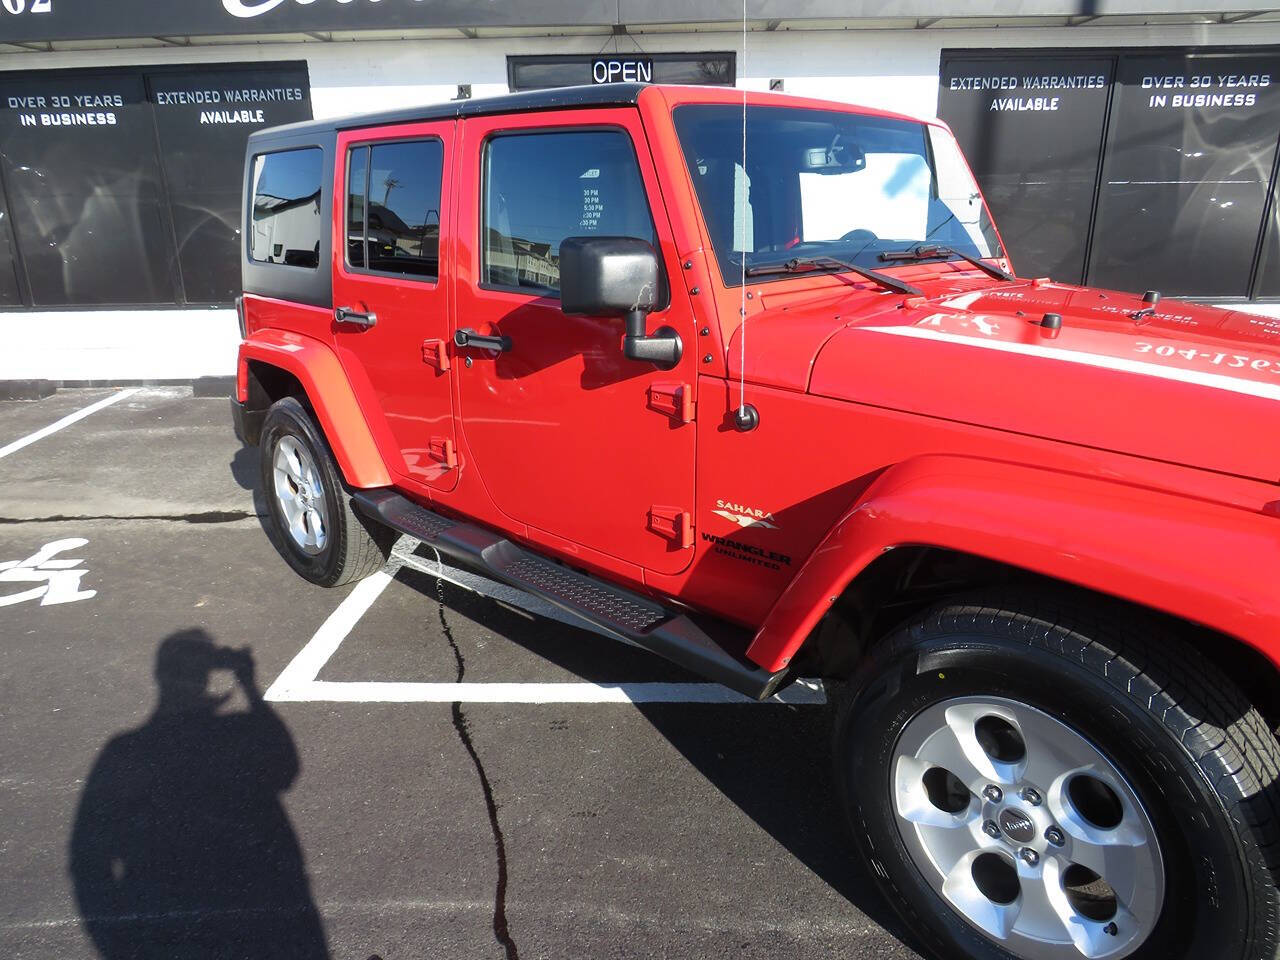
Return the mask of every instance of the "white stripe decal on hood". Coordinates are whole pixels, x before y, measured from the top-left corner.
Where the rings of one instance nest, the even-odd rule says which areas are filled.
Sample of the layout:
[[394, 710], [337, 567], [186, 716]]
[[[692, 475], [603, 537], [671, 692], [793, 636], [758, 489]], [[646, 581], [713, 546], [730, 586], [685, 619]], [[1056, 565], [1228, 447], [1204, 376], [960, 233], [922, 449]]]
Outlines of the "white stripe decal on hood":
[[1074, 363], [1203, 386], [1267, 399], [1280, 400], [1280, 383], [1270, 384], [1240, 379], [1220, 374], [1164, 366], [1144, 361], [1109, 356], [1066, 349], [969, 337], [938, 330], [907, 326], [887, 327], [852, 327], [854, 331], [866, 332], [952, 343], [984, 349]]

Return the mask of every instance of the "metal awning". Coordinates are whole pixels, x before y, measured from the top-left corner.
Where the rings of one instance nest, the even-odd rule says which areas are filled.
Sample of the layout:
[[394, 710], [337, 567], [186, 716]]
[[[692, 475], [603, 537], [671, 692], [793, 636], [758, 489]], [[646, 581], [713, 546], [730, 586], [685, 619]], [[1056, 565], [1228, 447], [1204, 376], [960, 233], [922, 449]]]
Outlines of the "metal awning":
[[[234, 43], [333, 42], [356, 40], [419, 39], [711, 32], [740, 29], [741, 5], [735, 0], [540, 0], [509, 0], [479, 4], [456, 0], [214, 0], [113, 0], [8, 0], [0, 10], [0, 52], [18, 52], [137, 47], [190, 46]], [[748, 0], [749, 30], [756, 31], [1128, 26], [1175, 24], [1222, 24], [1280, 20], [1280, 10], [1247, 5], [1238, 0], [1020, 0], [989, 0], [979, 8], [952, 0]]]

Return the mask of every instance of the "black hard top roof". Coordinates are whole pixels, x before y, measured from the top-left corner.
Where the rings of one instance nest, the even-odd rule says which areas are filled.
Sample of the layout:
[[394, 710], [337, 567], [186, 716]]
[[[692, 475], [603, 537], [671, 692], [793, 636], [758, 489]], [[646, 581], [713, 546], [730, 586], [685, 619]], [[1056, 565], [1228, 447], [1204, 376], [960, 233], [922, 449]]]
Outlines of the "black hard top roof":
[[639, 94], [648, 85], [636, 83], [616, 83], [555, 88], [491, 97], [463, 100], [370, 113], [329, 120], [307, 121], [264, 129], [251, 135], [250, 142], [283, 138], [293, 141], [311, 136], [320, 136], [340, 130], [477, 116], [545, 110], [609, 106], [630, 106], [636, 104]]

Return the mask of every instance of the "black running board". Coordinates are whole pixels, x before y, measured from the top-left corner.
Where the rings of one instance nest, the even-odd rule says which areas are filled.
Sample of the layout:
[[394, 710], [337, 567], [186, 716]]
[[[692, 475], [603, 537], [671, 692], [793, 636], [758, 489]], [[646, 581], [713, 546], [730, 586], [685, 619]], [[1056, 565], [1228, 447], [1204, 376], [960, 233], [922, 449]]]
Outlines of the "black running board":
[[478, 526], [445, 518], [388, 489], [355, 491], [352, 496], [354, 506], [373, 519], [431, 545], [443, 555], [474, 568], [493, 579], [542, 598], [583, 619], [608, 634], [663, 657], [687, 669], [756, 700], [768, 699], [783, 683], [787, 670], [769, 673], [721, 645], [689, 617], [647, 597], [574, 570]]

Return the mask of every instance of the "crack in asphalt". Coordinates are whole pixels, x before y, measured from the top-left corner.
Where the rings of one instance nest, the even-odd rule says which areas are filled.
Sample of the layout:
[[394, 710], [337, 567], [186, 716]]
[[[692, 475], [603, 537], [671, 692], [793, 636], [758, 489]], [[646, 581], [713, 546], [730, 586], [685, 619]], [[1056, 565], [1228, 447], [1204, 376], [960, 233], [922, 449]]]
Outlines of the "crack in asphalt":
[[233, 510], [231, 511], [210, 511], [181, 514], [113, 515], [51, 515], [42, 517], [20, 518], [0, 517], [0, 524], [14, 525], [22, 524], [76, 522], [154, 520], [186, 523], [191, 524], [213, 524], [234, 522], [252, 518], [262, 519], [264, 515], [251, 511]]
[[[493, 929], [495, 937], [504, 949], [507, 960], [519, 960], [518, 948], [510, 933], [506, 912], [506, 897], [508, 882], [508, 868], [504, 837], [498, 818], [498, 808], [489, 778], [471, 737], [467, 720], [460, 701], [451, 703], [452, 722], [461, 742], [473, 762], [483, 793], [494, 844], [497, 863], [497, 877], [493, 909]], [[453, 653], [456, 664], [456, 683], [464, 682], [465, 662], [445, 615], [444, 592], [443, 581], [437, 576], [438, 616], [443, 633]]]

